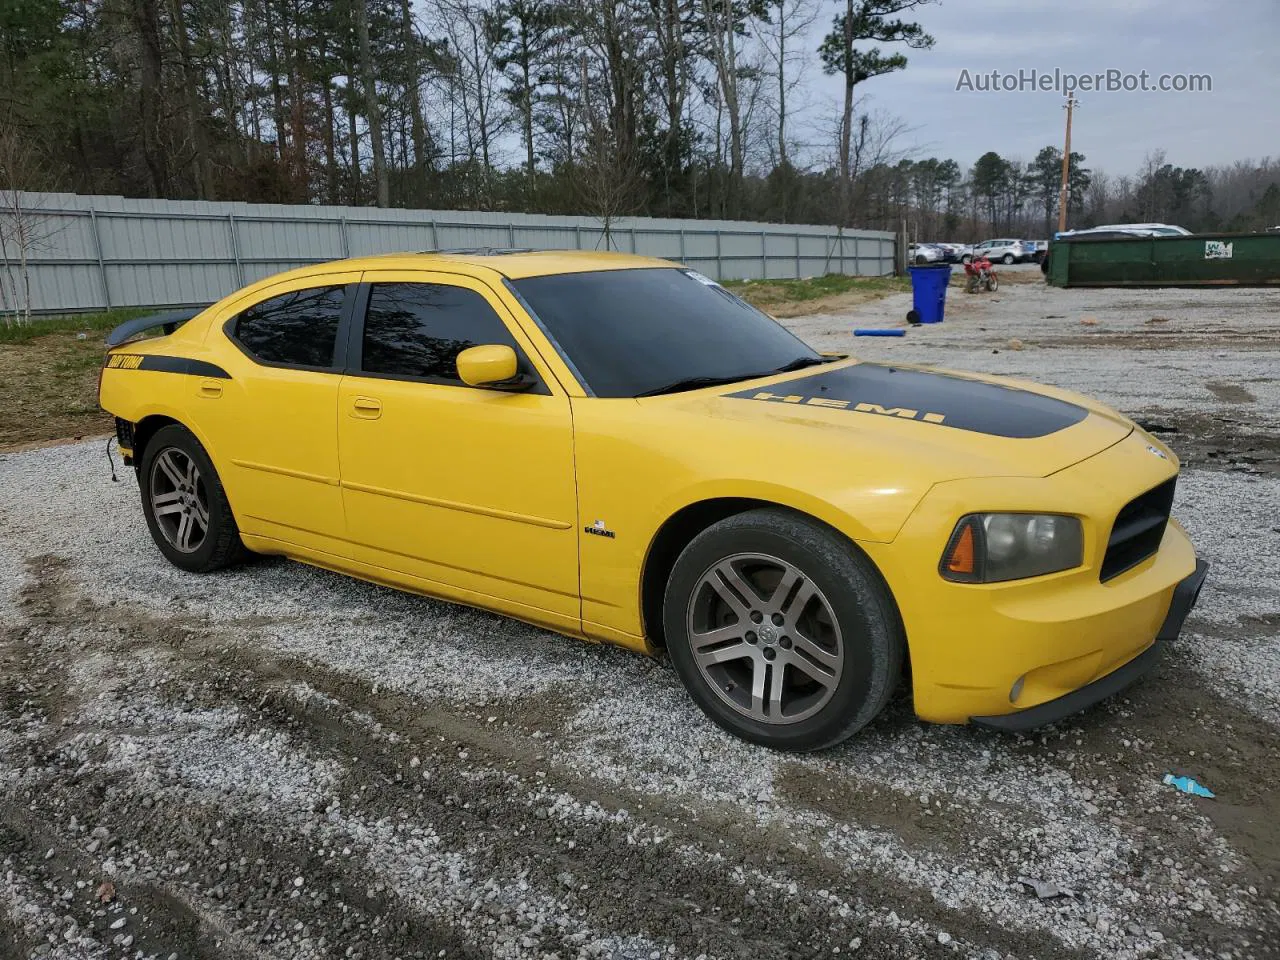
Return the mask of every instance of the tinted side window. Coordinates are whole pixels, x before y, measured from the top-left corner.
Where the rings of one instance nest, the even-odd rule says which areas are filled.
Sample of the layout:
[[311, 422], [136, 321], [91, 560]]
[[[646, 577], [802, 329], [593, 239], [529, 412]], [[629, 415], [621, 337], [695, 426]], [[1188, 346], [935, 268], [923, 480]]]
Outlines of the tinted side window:
[[237, 319], [234, 330], [236, 339], [256, 358], [266, 363], [328, 368], [334, 365], [334, 351], [345, 291], [343, 285], [299, 290], [268, 299], [245, 310]]
[[[468, 347], [490, 344], [509, 345], [521, 357], [521, 351], [505, 325], [482, 295], [467, 288], [431, 283], [376, 284], [371, 287], [363, 335], [362, 370], [367, 373], [418, 378], [439, 383], [462, 384], [456, 372], [456, 356]], [[522, 360], [521, 369], [527, 371], [527, 363]]]

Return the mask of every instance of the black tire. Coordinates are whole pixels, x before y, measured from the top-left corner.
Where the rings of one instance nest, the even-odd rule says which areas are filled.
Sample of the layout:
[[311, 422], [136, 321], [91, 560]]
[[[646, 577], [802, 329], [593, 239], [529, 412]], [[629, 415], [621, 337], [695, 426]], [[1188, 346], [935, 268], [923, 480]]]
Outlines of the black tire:
[[[679, 677], [695, 702], [715, 723], [744, 740], [781, 750], [809, 751], [822, 749], [843, 741], [872, 720], [883, 709], [900, 678], [906, 640], [897, 607], [877, 569], [853, 544], [816, 520], [782, 509], [758, 509], [735, 515], [701, 532], [683, 551], [674, 565], [665, 593], [663, 613], [668, 652]], [[699, 666], [692, 648], [690, 625], [706, 575], [731, 558], [763, 553], [791, 565], [816, 588], [826, 616], [839, 627], [835, 648], [843, 658], [838, 681], [829, 685], [827, 698], [812, 715], [793, 721], [764, 722], [731, 705]], [[774, 667], [783, 683], [797, 681], [796, 669]], [[806, 679], [802, 672], [797, 676], [803, 690]]]
[[1015, 257], [1010, 253], [1006, 253], [1001, 259], [1002, 263], [1006, 265], [1011, 265], [1015, 263]]
[[997, 291], [999, 286], [999, 282], [997, 276], [991, 274], [988, 279], [987, 284], [987, 290], [993, 293]]
[[966, 254], [960, 258], [960, 262], [963, 264], [971, 263], [973, 259], [972, 255]]
[[[186, 427], [173, 424], [160, 428], [148, 441], [137, 472], [144, 515], [152, 537], [161, 553], [174, 565], [189, 572], [204, 573], [215, 571], [236, 563], [246, 555], [233, 514], [214, 466], [198, 439]], [[163, 527], [154, 500], [154, 476], [165, 471], [156, 464], [167, 454], [180, 462], [193, 463], [198, 472], [194, 486], [207, 512], [207, 524], [200, 542], [187, 551], [178, 548]]]
[[925, 265], [928, 261], [926, 257], [922, 255], [917, 255], [915, 258], [915, 265]]

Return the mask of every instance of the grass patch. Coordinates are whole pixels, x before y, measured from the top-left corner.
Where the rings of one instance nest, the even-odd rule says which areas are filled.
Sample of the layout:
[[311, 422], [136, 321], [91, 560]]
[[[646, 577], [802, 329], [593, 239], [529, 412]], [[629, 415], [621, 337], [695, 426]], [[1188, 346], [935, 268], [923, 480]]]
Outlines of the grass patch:
[[97, 378], [106, 353], [105, 334], [119, 324], [152, 311], [142, 310], [116, 310], [106, 312], [57, 317], [39, 317], [24, 325], [0, 324], [0, 407], [6, 414], [0, 421], [0, 449], [29, 443], [110, 433], [112, 419], [97, 407]]
[[823, 276], [799, 279], [767, 280], [736, 280], [724, 281], [723, 285], [745, 299], [763, 295], [776, 299], [784, 299], [794, 301], [805, 301], [843, 294], [853, 291], [883, 291], [887, 293], [899, 292], [911, 288], [907, 277], [857, 277], [840, 274], [828, 274]]
[[125, 321], [157, 311], [144, 309], [119, 309], [102, 312], [48, 317], [44, 316], [34, 317], [29, 323], [17, 324], [8, 319], [0, 325], [0, 344], [14, 344], [25, 343], [38, 338], [54, 334], [73, 334], [84, 333], [90, 337], [102, 340], [97, 334], [104, 334]]
[[841, 274], [828, 274], [824, 276], [800, 279], [725, 281], [723, 285], [753, 305], [777, 317], [791, 317], [814, 313], [833, 312], [910, 289], [910, 282], [908, 277], [854, 277]]

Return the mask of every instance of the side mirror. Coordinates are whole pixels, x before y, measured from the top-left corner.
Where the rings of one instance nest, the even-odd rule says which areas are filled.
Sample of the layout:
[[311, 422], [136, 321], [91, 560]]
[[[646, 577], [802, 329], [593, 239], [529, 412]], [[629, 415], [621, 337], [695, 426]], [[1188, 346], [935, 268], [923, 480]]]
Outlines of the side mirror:
[[514, 350], [509, 346], [492, 344], [471, 347], [460, 352], [456, 359], [456, 367], [460, 379], [469, 386], [503, 390], [520, 390], [532, 385], [532, 379], [518, 375], [518, 361]]

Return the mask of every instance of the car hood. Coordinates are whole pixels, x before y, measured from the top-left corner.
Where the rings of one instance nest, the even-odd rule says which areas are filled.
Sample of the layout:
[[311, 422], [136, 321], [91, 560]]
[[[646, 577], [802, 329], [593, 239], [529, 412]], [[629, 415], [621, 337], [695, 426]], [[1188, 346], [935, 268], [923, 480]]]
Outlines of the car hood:
[[1133, 429], [1132, 423], [1103, 405], [1069, 392], [1013, 380], [913, 366], [841, 361], [791, 374], [663, 398], [700, 414], [782, 431], [778, 438], [799, 433], [834, 454], [874, 448], [876, 457], [894, 454], [924, 469], [933, 482], [976, 476], [1047, 476], [1096, 454], [1125, 438]]

